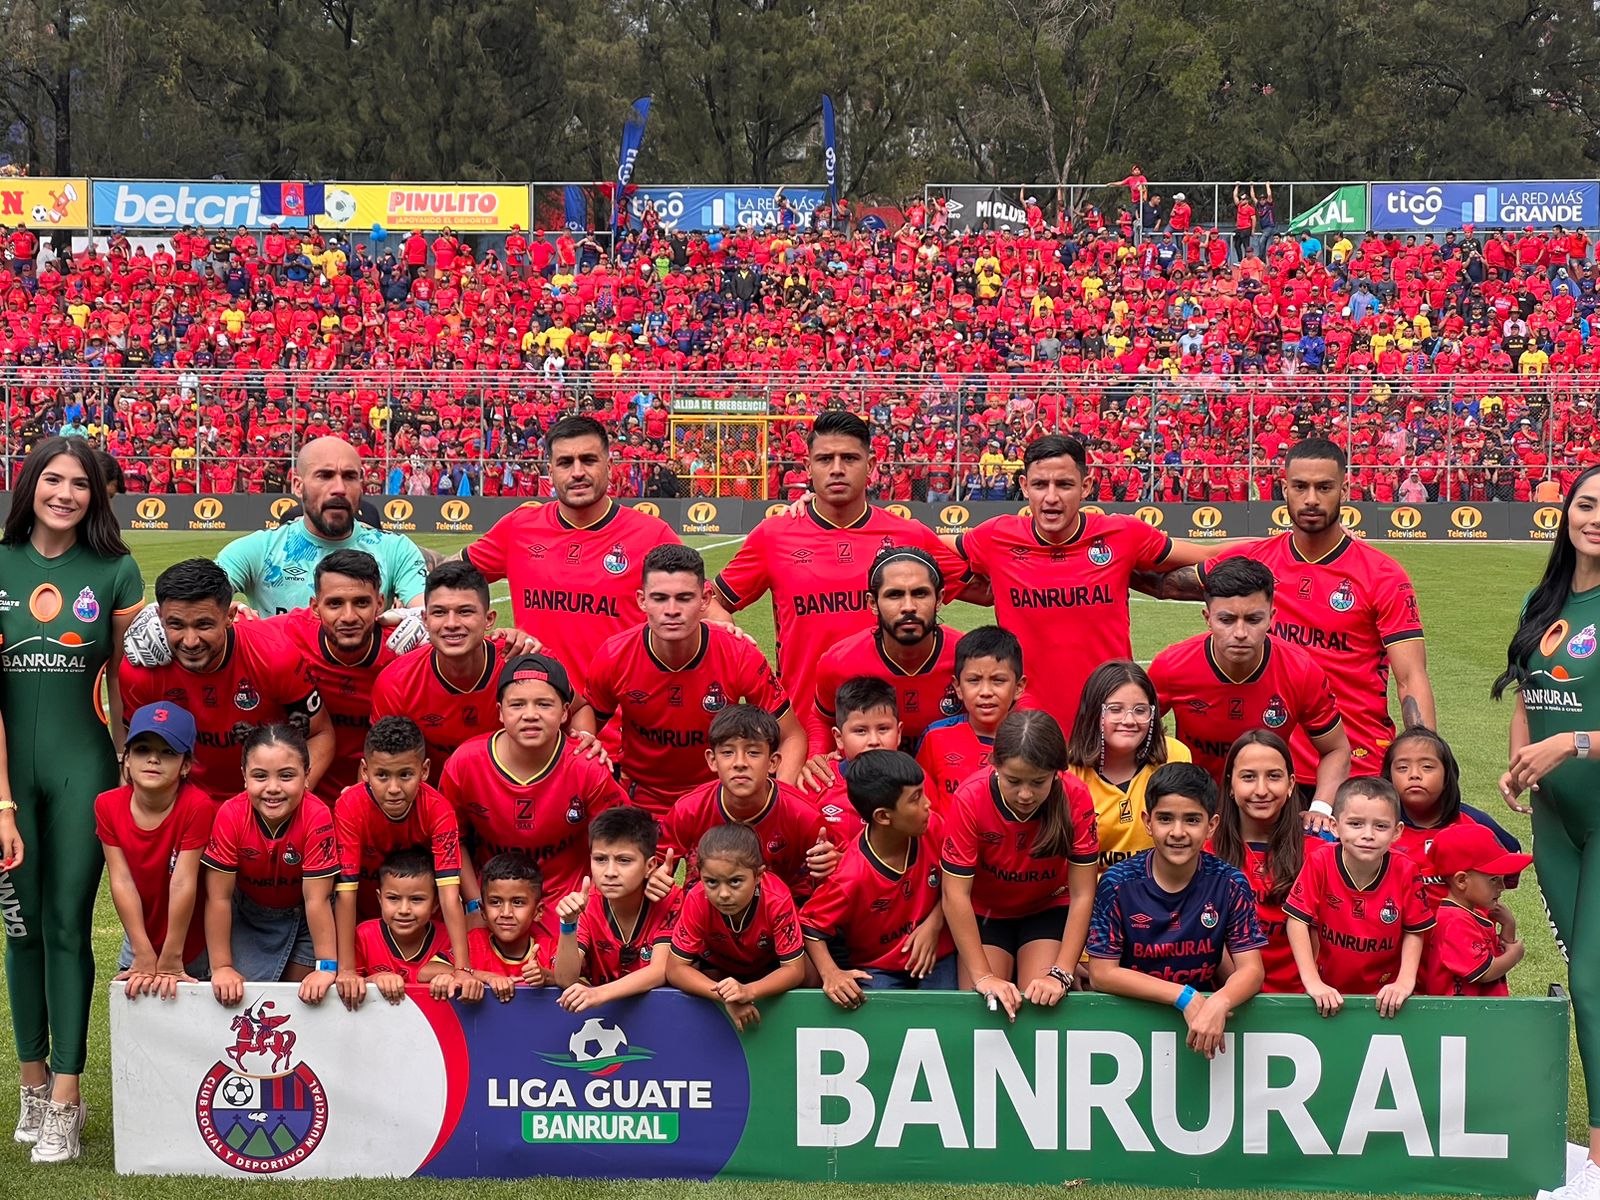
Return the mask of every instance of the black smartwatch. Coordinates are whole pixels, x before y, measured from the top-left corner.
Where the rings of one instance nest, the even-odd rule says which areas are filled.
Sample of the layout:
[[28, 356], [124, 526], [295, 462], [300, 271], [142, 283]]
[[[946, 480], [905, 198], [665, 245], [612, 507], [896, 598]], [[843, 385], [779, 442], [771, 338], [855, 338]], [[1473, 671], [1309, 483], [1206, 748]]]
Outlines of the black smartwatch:
[[1065, 971], [1058, 965], [1052, 965], [1047, 972], [1048, 976], [1060, 983], [1066, 991], [1072, 990], [1074, 982], [1072, 975]]

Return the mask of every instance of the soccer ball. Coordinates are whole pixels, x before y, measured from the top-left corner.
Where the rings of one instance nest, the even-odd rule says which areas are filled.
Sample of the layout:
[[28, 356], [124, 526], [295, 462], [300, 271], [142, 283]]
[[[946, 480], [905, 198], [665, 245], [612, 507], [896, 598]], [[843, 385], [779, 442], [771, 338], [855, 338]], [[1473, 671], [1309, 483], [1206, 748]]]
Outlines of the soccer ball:
[[569, 1051], [575, 1060], [585, 1061], [616, 1056], [628, 1044], [625, 1032], [619, 1027], [599, 1018], [590, 1018], [569, 1038]]
[[35, 205], [31, 212], [32, 221], [36, 225], [43, 225], [51, 223], [51, 210], [47, 207], [43, 205]]
[[347, 224], [354, 220], [356, 213], [356, 201], [354, 196], [346, 190], [335, 188], [328, 188], [324, 196], [326, 215], [336, 223]]
[[225, 1081], [221, 1090], [223, 1099], [229, 1104], [235, 1106], [243, 1106], [253, 1102], [255, 1091], [251, 1081], [235, 1075]]

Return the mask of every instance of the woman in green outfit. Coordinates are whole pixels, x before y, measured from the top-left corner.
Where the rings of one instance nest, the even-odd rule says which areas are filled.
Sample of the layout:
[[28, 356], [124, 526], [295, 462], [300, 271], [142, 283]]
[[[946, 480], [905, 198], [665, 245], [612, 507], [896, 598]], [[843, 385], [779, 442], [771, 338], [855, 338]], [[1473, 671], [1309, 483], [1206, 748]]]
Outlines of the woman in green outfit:
[[[6, 936], [6, 974], [21, 1075], [21, 1112], [14, 1138], [33, 1145], [33, 1162], [52, 1163], [76, 1159], [85, 1111], [80, 1092], [95, 971], [91, 923], [103, 862], [93, 811], [95, 796], [116, 784], [122, 729], [116, 677], [126, 628], [143, 603], [143, 581], [112, 514], [101, 467], [85, 440], [57, 437], [38, 445], [24, 462], [0, 540], [0, 712], [3, 716], [9, 790], [0, 795], [20, 846], [20, 862], [0, 871], [0, 917]], [[0, 847], [5, 844], [7, 824], [0, 824]]]
[[[1500, 783], [1503, 797], [1515, 811], [1532, 813], [1534, 866], [1569, 972], [1569, 983], [1580, 1058], [1588, 1080], [1589, 1156], [1582, 1171], [1551, 1195], [1562, 1200], [1600, 1200], [1600, 964], [1600, 652], [1600, 467], [1581, 473], [1569, 490], [1544, 574], [1525, 602], [1519, 626], [1508, 648], [1508, 666], [1493, 686], [1496, 699], [1509, 687], [1517, 689], [1510, 733], [1510, 764]], [[1532, 789], [1528, 805], [1518, 799]]]

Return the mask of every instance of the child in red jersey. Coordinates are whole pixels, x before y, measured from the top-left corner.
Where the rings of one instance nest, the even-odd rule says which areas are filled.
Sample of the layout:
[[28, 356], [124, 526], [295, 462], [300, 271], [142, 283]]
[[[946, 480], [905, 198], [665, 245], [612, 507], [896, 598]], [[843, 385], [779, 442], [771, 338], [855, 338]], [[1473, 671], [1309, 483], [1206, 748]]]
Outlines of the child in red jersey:
[[333, 810], [341, 867], [336, 889], [335, 911], [341, 967], [337, 984], [343, 1001], [354, 1007], [366, 992], [353, 958], [357, 925], [379, 913], [378, 884], [382, 862], [396, 850], [426, 846], [434, 865], [435, 882], [451, 963], [467, 960], [467, 917], [460, 900], [460, 839], [454, 809], [442, 794], [425, 782], [428, 772], [425, 740], [419, 727], [407, 717], [379, 717], [367, 733], [359, 769], [361, 781], [341, 793]]
[[740, 1032], [761, 1020], [756, 1002], [800, 986], [805, 977], [803, 938], [793, 900], [781, 881], [766, 869], [758, 836], [749, 826], [737, 823], [716, 825], [699, 840], [696, 858], [700, 865], [700, 885], [688, 891], [674, 929], [666, 982], [689, 995], [721, 1001]]
[[[1405, 729], [1387, 748], [1381, 774], [1393, 784], [1401, 800], [1401, 828], [1394, 849], [1413, 858], [1423, 872], [1430, 907], [1437, 908], [1447, 894], [1444, 878], [1431, 859], [1431, 849], [1439, 833], [1458, 824], [1486, 826], [1506, 853], [1521, 853], [1521, 843], [1488, 814], [1462, 802], [1459, 765], [1450, 747], [1437, 732], [1422, 726]], [[1515, 888], [1517, 875], [1508, 875], [1505, 886]]]
[[338, 863], [332, 815], [325, 804], [307, 792], [310, 757], [305, 738], [294, 727], [277, 723], [252, 729], [243, 746], [244, 791], [225, 802], [217, 812], [210, 840], [202, 857], [206, 875], [205, 928], [215, 997], [227, 1008], [242, 1003], [245, 982], [299, 981], [301, 1001], [319, 1004], [335, 981], [337, 937], [331, 900]]
[[834, 691], [835, 724], [831, 731], [837, 748], [836, 757], [812, 760], [820, 772], [825, 772], [827, 781], [815, 800], [818, 813], [830, 829], [831, 841], [844, 846], [862, 830], [864, 824], [849, 800], [846, 781], [851, 762], [860, 754], [872, 750], [898, 750], [901, 744], [902, 728], [898, 713], [898, 698], [892, 684], [880, 677], [858, 676], [845, 681]]
[[955, 661], [955, 688], [964, 709], [963, 714], [933, 723], [926, 731], [917, 752], [917, 760], [927, 774], [926, 788], [936, 812], [947, 816], [956, 791], [967, 778], [987, 767], [997, 726], [1014, 707], [1027, 685], [1021, 645], [1015, 634], [998, 626], [985, 626], [966, 633], [957, 646]]
[[374, 984], [391, 1004], [403, 1001], [408, 984], [428, 983], [435, 999], [448, 999], [453, 993], [468, 1001], [482, 1000], [485, 986], [468, 972], [458, 983], [446, 932], [433, 918], [438, 898], [431, 859], [427, 851], [412, 846], [389, 853], [379, 868], [377, 884], [380, 917], [362, 922], [355, 931], [355, 969], [365, 981]]
[[1393, 1018], [1415, 989], [1425, 934], [1436, 921], [1427, 905], [1421, 873], [1412, 858], [1391, 851], [1400, 827], [1400, 801], [1393, 787], [1381, 777], [1347, 779], [1337, 790], [1334, 805], [1335, 831], [1340, 842], [1310, 854], [1284, 903], [1290, 944], [1305, 990], [1325, 1017], [1340, 1011], [1344, 992], [1376, 996], [1379, 1015]]
[[[666, 822], [668, 845], [675, 850], [689, 852], [710, 829], [728, 823], [746, 825], [756, 833], [761, 857], [794, 896], [807, 895], [836, 868], [840, 855], [816, 809], [800, 792], [772, 776], [779, 760], [780, 729], [777, 720], [767, 711], [751, 705], [733, 705], [718, 713], [710, 728], [707, 761], [718, 776], [717, 782], [699, 787], [677, 800]], [[686, 887], [699, 876], [699, 858], [689, 855]]]
[[145, 706], [132, 715], [122, 768], [123, 786], [100, 794], [94, 802], [97, 835], [104, 848], [112, 899], [127, 934], [118, 965], [130, 999], [145, 993], [175, 999], [179, 983], [206, 976], [203, 907], [198, 901], [201, 855], [210, 836], [215, 807], [203, 790], [187, 782], [196, 732], [193, 717], [180, 706], [165, 702]]
[[665, 984], [669, 944], [683, 895], [675, 886], [663, 899], [651, 901], [646, 893], [648, 880], [659, 869], [670, 878], [675, 866], [670, 848], [664, 859], [657, 857], [659, 826], [649, 812], [624, 805], [598, 814], [590, 826], [590, 871], [581, 890], [564, 897], [558, 906], [560, 938], [554, 966], [555, 982], [564, 989], [557, 1003], [570, 1012], [579, 1012], [614, 999], [640, 994]]
[[1518, 938], [1515, 917], [1501, 901], [1506, 879], [1531, 865], [1532, 855], [1506, 851], [1491, 830], [1476, 824], [1458, 823], [1439, 831], [1432, 848], [1432, 859], [1442, 877], [1446, 895], [1437, 910], [1437, 923], [1426, 939], [1419, 978], [1419, 990], [1426, 995], [1508, 997], [1507, 975], [1524, 957], [1525, 947]]
[[[822, 884], [805, 908], [802, 923], [807, 952], [829, 998], [844, 1009], [857, 1008], [864, 1000], [862, 988], [955, 990], [956, 981], [954, 946], [945, 928], [936, 855], [941, 834], [924, 789], [924, 774], [914, 759], [898, 750], [869, 750], [853, 760], [848, 786], [850, 799], [865, 826], [847, 848], [837, 872]], [[835, 956], [835, 947], [845, 956], [843, 968]]]
[[471, 973], [505, 1003], [512, 998], [516, 986], [544, 987], [551, 982], [555, 947], [538, 923], [543, 907], [543, 876], [529, 855], [520, 850], [497, 854], [484, 865], [481, 878], [484, 925], [469, 931]]
[[960, 985], [997, 1001], [1013, 1020], [1023, 1000], [1047, 1006], [1059, 1003], [1071, 986], [1072, 973], [1085, 948], [1098, 873], [1099, 846], [1093, 802], [1083, 783], [1067, 773], [1066, 739], [1055, 719], [1039, 709], [1018, 709], [1006, 717], [997, 729], [990, 770], [967, 779], [955, 795], [943, 850], [943, 907], [959, 955]]
[[1281, 737], [1267, 729], [1256, 729], [1241, 735], [1230, 749], [1223, 771], [1224, 784], [1218, 826], [1207, 849], [1245, 874], [1256, 897], [1258, 922], [1267, 941], [1261, 952], [1266, 975], [1261, 990], [1268, 993], [1302, 993], [1304, 989], [1288, 938], [1284, 901], [1307, 858], [1329, 844], [1329, 835], [1305, 833], [1298, 801], [1291, 803], [1297, 785], [1290, 750]]

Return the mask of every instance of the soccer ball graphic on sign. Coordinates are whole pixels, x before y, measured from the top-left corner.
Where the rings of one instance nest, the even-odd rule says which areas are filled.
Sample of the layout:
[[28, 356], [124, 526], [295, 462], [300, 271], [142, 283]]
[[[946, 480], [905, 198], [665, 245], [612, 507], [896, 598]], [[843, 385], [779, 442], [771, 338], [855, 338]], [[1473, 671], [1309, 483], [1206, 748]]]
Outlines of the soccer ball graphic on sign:
[[357, 207], [356, 198], [349, 192], [343, 189], [329, 187], [324, 192], [324, 205], [327, 216], [333, 221], [340, 224], [347, 224], [355, 220]]
[[621, 1028], [599, 1018], [589, 1018], [569, 1039], [569, 1051], [575, 1060], [583, 1062], [615, 1057], [627, 1046], [627, 1036]]
[[235, 1075], [228, 1078], [221, 1088], [221, 1094], [230, 1106], [242, 1108], [248, 1106], [255, 1100], [255, 1088], [251, 1080]]

